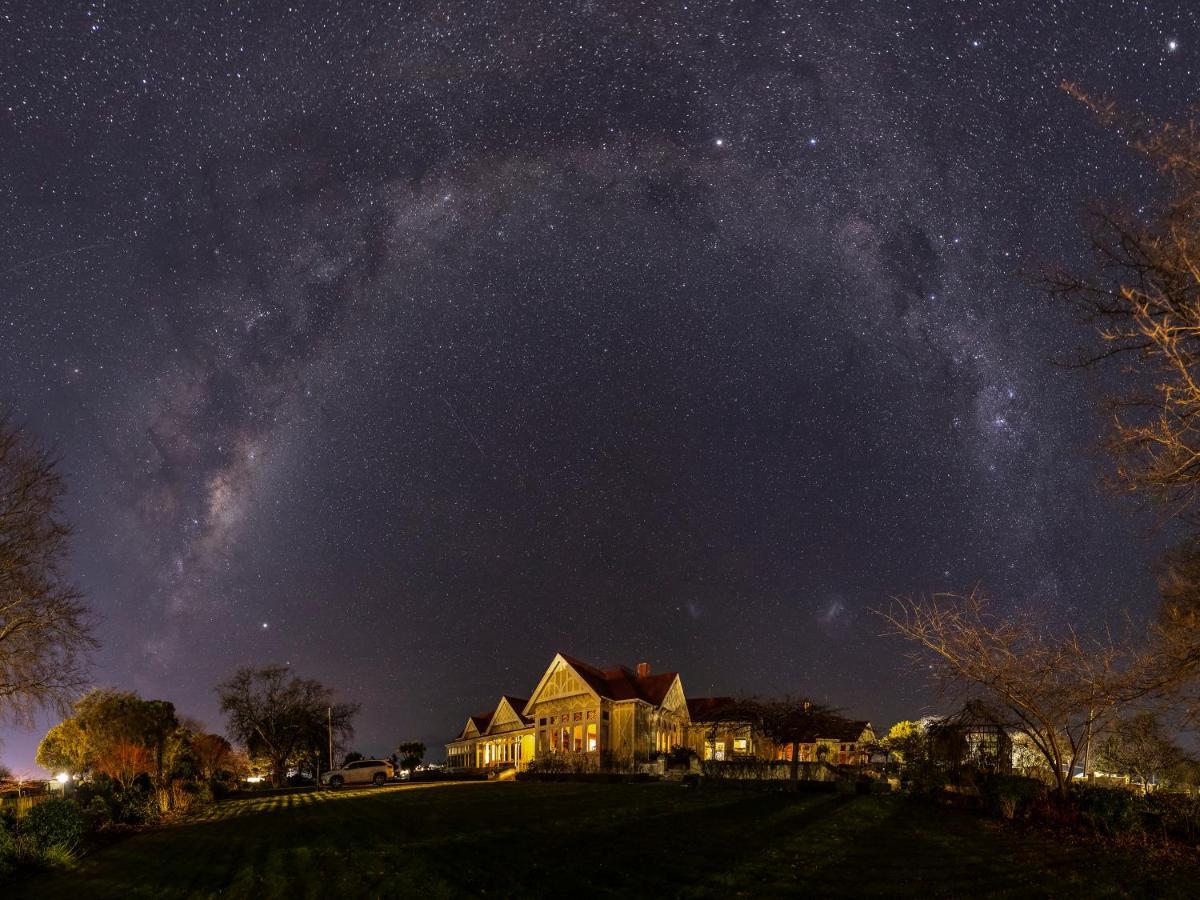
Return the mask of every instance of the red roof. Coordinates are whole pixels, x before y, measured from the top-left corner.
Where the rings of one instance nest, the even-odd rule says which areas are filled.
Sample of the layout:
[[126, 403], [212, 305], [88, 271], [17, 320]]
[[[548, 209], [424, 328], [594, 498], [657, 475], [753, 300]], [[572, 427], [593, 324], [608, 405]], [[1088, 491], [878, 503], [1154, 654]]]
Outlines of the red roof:
[[639, 677], [636, 672], [624, 666], [616, 666], [602, 670], [575, 658], [563, 655], [563, 659], [571, 665], [592, 690], [602, 697], [614, 700], [641, 700], [656, 706], [661, 705], [678, 673], [668, 672]]
[[688, 698], [687, 703], [690, 719], [695, 722], [716, 721], [720, 719], [723, 712], [735, 703], [734, 697], [704, 697], [702, 698]]

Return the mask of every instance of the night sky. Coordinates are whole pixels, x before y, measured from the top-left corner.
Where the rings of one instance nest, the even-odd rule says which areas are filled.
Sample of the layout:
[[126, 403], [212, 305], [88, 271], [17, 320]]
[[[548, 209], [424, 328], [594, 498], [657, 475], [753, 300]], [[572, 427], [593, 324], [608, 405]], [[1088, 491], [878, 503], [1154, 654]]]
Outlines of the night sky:
[[[1200, 20], [1193, 2], [683, 2], [89, 3], [0, 3], [0, 404], [61, 452], [75, 531], [71, 572], [101, 618], [95, 680], [174, 701], [180, 712], [220, 726], [212, 686], [242, 664], [281, 661], [363, 703], [355, 748], [385, 754], [401, 739], [424, 738], [436, 756], [467, 715], [530, 689], [557, 650], [603, 665], [644, 661], [681, 672], [686, 693], [806, 693], [884, 726], [939, 707], [871, 611], [898, 593], [984, 586], [999, 597], [1081, 622], [1153, 606], [1151, 518], [1100, 491], [1101, 382], [1051, 365], [1088, 336], [1023, 275], [1051, 262], [1085, 263], [1080, 212], [1097, 197], [1145, 202], [1153, 173], [1057, 88], [1067, 78], [1149, 115], [1180, 115], [1200, 85]], [[26, 770], [41, 733], [7, 729], [0, 758]]]

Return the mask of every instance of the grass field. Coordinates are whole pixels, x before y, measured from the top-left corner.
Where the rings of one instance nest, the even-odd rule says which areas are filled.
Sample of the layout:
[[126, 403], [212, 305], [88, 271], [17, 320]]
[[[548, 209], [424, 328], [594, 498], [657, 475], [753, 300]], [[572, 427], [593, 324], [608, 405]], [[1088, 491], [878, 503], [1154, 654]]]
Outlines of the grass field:
[[656, 784], [604, 785], [504, 783], [465, 783], [300, 794], [222, 802], [194, 821], [130, 837], [84, 857], [72, 871], [34, 877], [15, 885], [17, 896], [51, 898], [308, 897], [600, 896], [638, 897], [821, 896], [1200, 897], [1200, 869], [1190, 864], [1167, 869], [1133, 852], [1070, 844], [1019, 831], [967, 813], [910, 803], [898, 797], [821, 794], [785, 795]]

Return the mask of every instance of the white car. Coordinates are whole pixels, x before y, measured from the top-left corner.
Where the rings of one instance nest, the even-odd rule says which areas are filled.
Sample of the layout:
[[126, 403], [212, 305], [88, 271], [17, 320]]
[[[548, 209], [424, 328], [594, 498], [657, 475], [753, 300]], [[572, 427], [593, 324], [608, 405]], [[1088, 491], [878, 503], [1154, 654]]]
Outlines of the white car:
[[394, 769], [390, 762], [383, 760], [365, 759], [348, 763], [341, 768], [332, 770], [323, 774], [320, 780], [322, 785], [338, 788], [344, 785], [361, 784], [373, 784], [379, 787], [394, 777]]

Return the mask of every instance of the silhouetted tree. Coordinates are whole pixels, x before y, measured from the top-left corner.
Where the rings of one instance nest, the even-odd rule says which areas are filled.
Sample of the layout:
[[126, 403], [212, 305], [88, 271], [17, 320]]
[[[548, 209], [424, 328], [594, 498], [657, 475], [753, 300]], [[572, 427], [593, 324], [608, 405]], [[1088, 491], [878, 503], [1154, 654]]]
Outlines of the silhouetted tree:
[[420, 765], [426, 753], [426, 747], [421, 741], [408, 741], [398, 744], [397, 751], [401, 769], [411, 771]]
[[85, 686], [89, 652], [95, 647], [85, 604], [61, 571], [70, 529], [60, 513], [63, 485], [52, 457], [34, 445], [26, 434], [0, 418], [0, 718], [31, 724], [34, 710], [47, 707], [65, 711], [71, 698]]
[[321, 758], [327, 742], [327, 728], [330, 721], [336, 740], [345, 740], [353, 734], [353, 719], [359, 709], [358, 703], [334, 703], [332, 690], [316, 681], [293, 676], [287, 666], [270, 665], [260, 668], [244, 667], [216, 688], [222, 712], [227, 716], [228, 732], [244, 744], [251, 755], [264, 757], [270, 766], [273, 785], [283, 784], [289, 764], [301, 759]]

